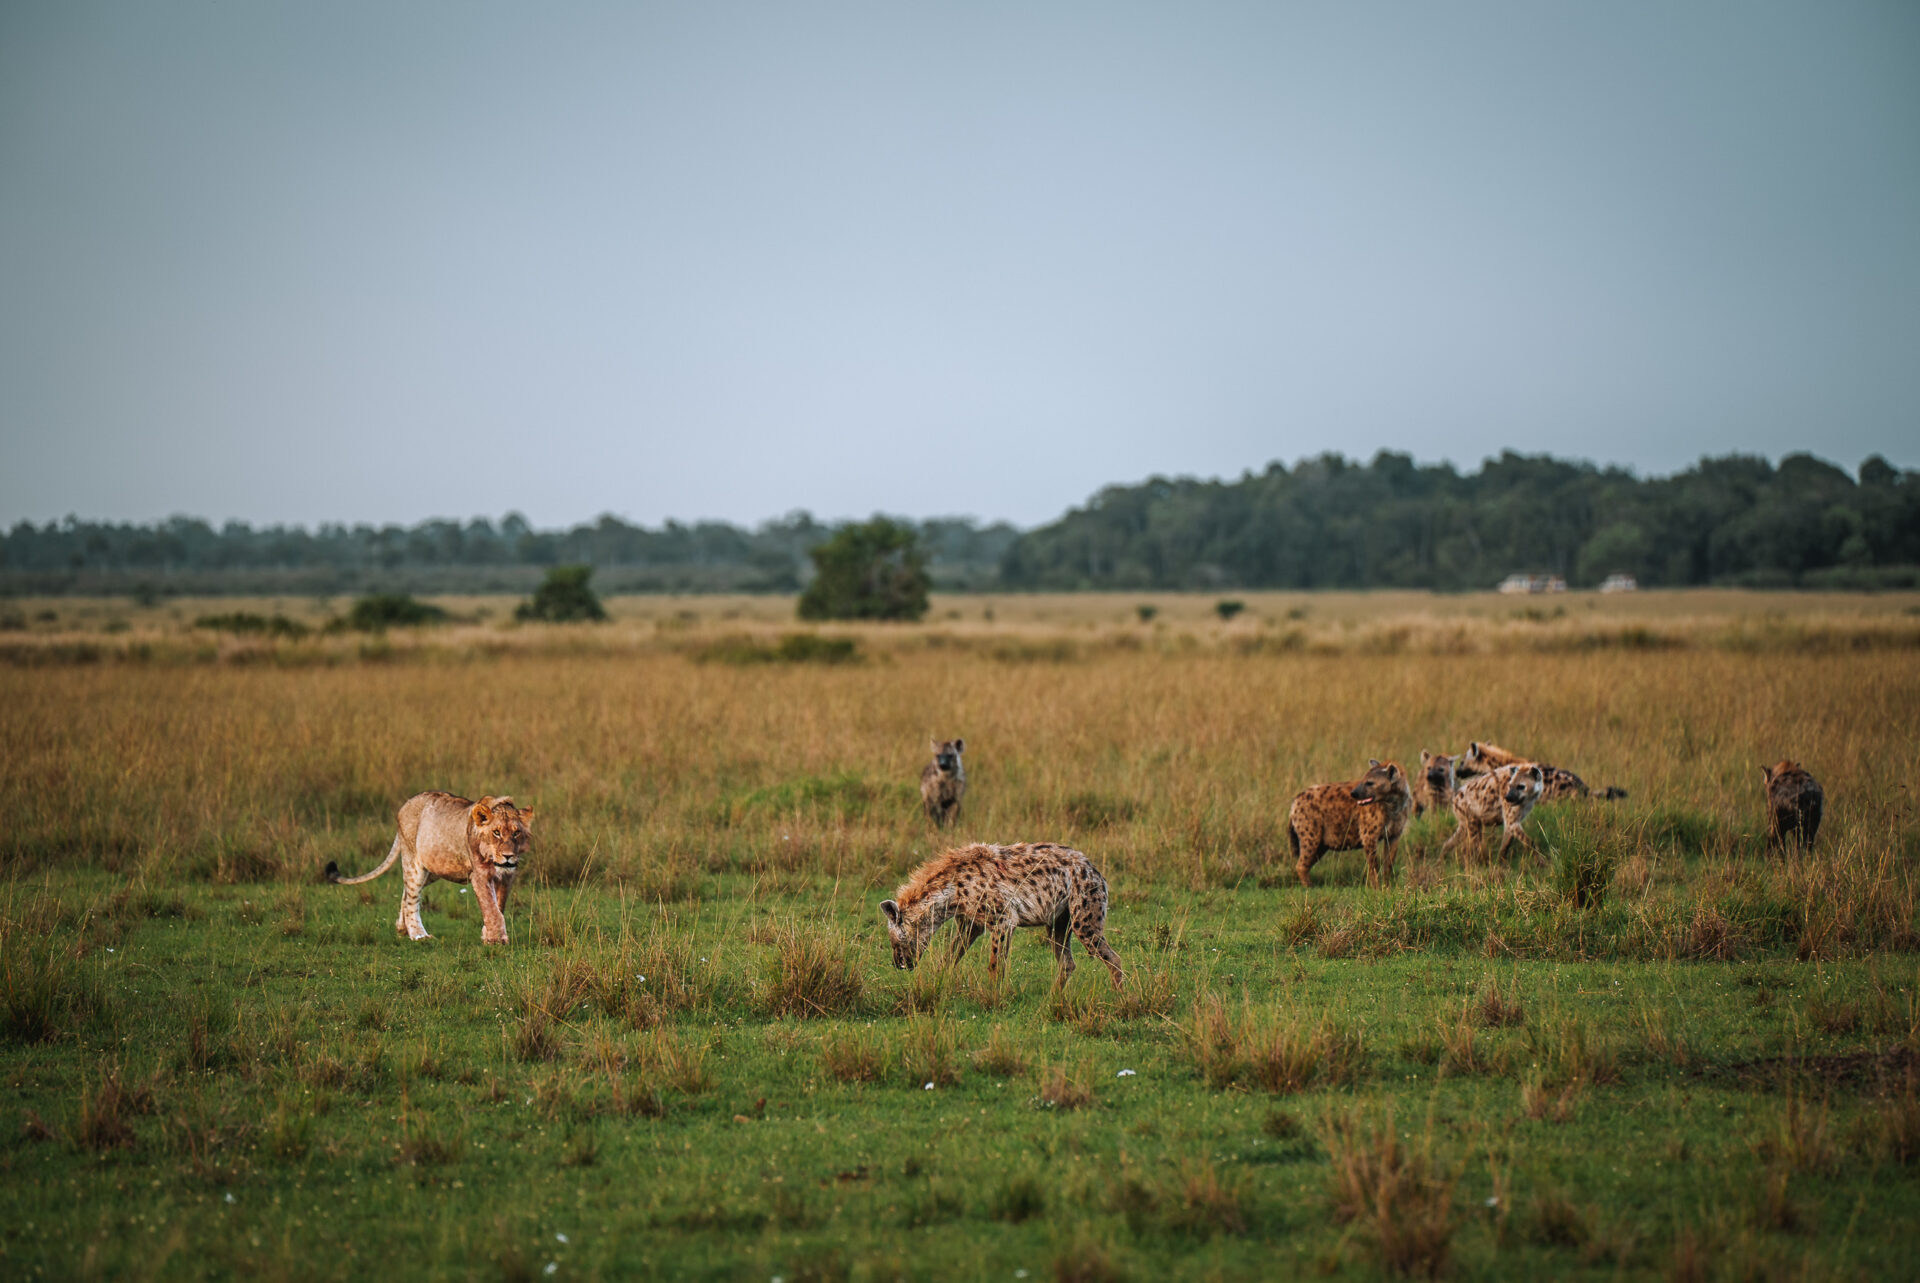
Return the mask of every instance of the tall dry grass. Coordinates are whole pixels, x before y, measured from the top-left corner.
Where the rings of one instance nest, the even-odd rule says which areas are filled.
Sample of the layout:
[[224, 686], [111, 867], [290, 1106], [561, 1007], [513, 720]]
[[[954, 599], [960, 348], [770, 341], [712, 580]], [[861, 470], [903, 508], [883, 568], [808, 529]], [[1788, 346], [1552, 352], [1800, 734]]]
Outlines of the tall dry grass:
[[[1511, 603], [1479, 598], [1257, 596], [1233, 624], [1183, 619], [1189, 600], [1141, 625], [1128, 598], [959, 599], [917, 627], [847, 627], [863, 658], [852, 664], [699, 662], [694, 652], [733, 631], [772, 638], [792, 626], [762, 601], [659, 603], [606, 628], [508, 629], [482, 623], [385, 640], [385, 659], [275, 652], [260, 664], [0, 664], [0, 794], [9, 814], [0, 854], [10, 872], [79, 864], [161, 879], [308, 880], [330, 860], [365, 869], [385, 854], [398, 802], [425, 787], [511, 794], [540, 808], [529, 877], [547, 885], [606, 879], [645, 899], [679, 899], [722, 872], [882, 887], [951, 840], [1065, 839], [1090, 851], [1124, 900], [1130, 886], [1159, 879], [1199, 887], [1282, 879], [1285, 803], [1305, 784], [1354, 776], [1366, 763], [1489, 738], [1630, 790], [1625, 804], [1555, 809], [1541, 836], [1553, 858], [1590, 870], [1579, 894], [1528, 900], [1501, 869], [1468, 874], [1433, 859], [1449, 820], [1423, 821], [1409, 837], [1396, 916], [1302, 918], [1297, 936], [1329, 953], [1392, 952], [1472, 928], [1471, 946], [1495, 955], [1581, 939], [1595, 923], [1650, 955], [1731, 958], [1755, 948], [1791, 947], [1808, 957], [1914, 945], [1916, 836], [1910, 785], [1920, 767], [1920, 620], [1884, 599], [1763, 598], [1659, 594], [1530, 620]], [[1759, 763], [1790, 755], [1807, 762], [1826, 786], [1830, 815], [1813, 858], [1770, 862], [1760, 857]], [[957, 829], [936, 834], [919, 814], [913, 784], [930, 733], [968, 737], [970, 792]], [[1692, 640], [1640, 650], [1606, 642], [1607, 629], [1645, 627]], [[1457, 644], [1391, 643], [1402, 626], [1456, 637]], [[1318, 638], [1294, 647], [1274, 641], [1295, 626]], [[1483, 908], [1507, 906], [1496, 928]]]

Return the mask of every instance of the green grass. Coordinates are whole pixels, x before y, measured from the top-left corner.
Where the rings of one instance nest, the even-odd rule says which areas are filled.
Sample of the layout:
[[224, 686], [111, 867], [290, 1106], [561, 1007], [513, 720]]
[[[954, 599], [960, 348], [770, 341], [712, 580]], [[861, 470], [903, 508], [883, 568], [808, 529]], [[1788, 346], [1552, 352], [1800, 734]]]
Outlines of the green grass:
[[[1461, 1277], [1670, 1277], [1706, 1261], [1706, 1276], [1903, 1275], [1920, 1202], [1916, 960], [1901, 954], [1798, 963], [1789, 942], [1739, 960], [1485, 956], [1485, 929], [1430, 932], [1419, 948], [1327, 949], [1327, 923], [1389, 924], [1420, 896], [1360, 889], [1130, 887], [1117, 897], [1109, 932], [1131, 975], [1120, 996], [1084, 962], [1065, 994], [1051, 993], [1052, 957], [1037, 932], [1019, 935], [1009, 978], [990, 985], [982, 949], [948, 969], [938, 948], [912, 976], [892, 970], [870, 890], [823, 878], [718, 876], [696, 897], [660, 905], [612, 888], [537, 891], [514, 905], [509, 948], [483, 950], [471, 898], [438, 883], [423, 945], [393, 936], [398, 884], [154, 888], [79, 871], [15, 882], [4, 893], [8, 1121], [0, 1157], [0, 1259], [11, 1277], [355, 1277], [399, 1267], [426, 1277], [1003, 1278], [1369, 1276], [1436, 1262]], [[1322, 927], [1290, 932], [1306, 903], [1323, 913]], [[1523, 883], [1551, 895], [1551, 868]]]

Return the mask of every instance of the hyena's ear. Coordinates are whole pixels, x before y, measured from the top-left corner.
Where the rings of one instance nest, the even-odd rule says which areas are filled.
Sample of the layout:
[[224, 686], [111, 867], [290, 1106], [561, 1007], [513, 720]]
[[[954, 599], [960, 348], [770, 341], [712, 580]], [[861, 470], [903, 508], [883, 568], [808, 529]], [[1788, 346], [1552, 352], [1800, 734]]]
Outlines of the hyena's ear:
[[470, 812], [471, 821], [476, 825], [483, 826], [491, 822], [491, 814], [485, 802], [474, 804]]
[[1422, 749], [1420, 752], [1420, 761], [1423, 768], [1427, 767], [1430, 763], [1433, 755], [1429, 751]]
[[879, 907], [883, 916], [890, 925], [898, 926], [899, 912], [897, 903], [892, 900], [882, 901]]
[[1465, 756], [1473, 758], [1480, 756], [1480, 745], [1478, 741], [1471, 742]]
[[1382, 764], [1379, 759], [1369, 759], [1369, 769], [1371, 770], [1380, 768]]
[[940, 753], [942, 745], [941, 741], [930, 738], [929, 742], [932, 751], [936, 756]]
[[1762, 765], [1763, 778], [1767, 783], [1771, 783], [1774, 773], [1773, 767], [1769, 765]]
[[963, 738], [954, 740], [954, 750], [957, 754], [964, 753], [965, 749], [965, 742]]

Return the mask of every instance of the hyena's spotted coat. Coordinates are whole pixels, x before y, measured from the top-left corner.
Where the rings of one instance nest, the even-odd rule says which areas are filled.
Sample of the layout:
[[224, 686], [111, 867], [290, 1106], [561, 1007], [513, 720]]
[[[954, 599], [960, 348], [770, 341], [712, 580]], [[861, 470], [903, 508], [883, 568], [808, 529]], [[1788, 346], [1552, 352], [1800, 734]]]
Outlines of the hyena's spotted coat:
[[1075, 936], [1109, 968], [1115, 989], [1121, 987], [1125, 972], [1103, 936], [1109, 889], [1104, 877], [1083, 852], [1051, 842], [1004, 845], [977, 844], [950, 850], [920, 866], [880, 909], [889, 934], [896, 967], [912, 970], [939, 927], [951, 918], [957, 923], [952, 955], [956, 963], [983, 931], [990, 936], [989, 975], [998, 977], [1015, 928], [1044, 926], [1058, 962], [1056, 984], [1064, 984], [1075, 968], [1071, 943]]
[[1455, 759], [1453, 755], [1431, 753], [1423, 749], [1420, 755], [1421, 768], [1413, 790], [1416, 817], [1429, 809], [1442, 813], [1449, 809], [1455, 784]]
[[1770, 767], [1763, 767], [1769, 827], [1768, 848], [1781, 848], [1792, 840], [1810, 849], [1813, 845], [1823, 817], [1824, 795], [1821, 786], [1801, 764], [1792, 760], [1784, 760]]
[[1531, 764], [1540, 766], [1543, 777], [1542, 801], [1552, 801], [1587, 798], [1609, 801], [1627, 798], [1626, 790], [1611, 786], [1603, 790], [1593, 790], [1578, 776], [1571, 771], [1524, 757], [1491, 743], [1473, 742], [1455, 762], [1456, 779], [1461, 781], [1485, 775], [1505, 766], [1517, 764]]
[[920, 790], [926, 814], [935, 824], [943, 827], [950, 826], [955, 820], [966, 789], [966, 778], [962, 760], [964, 738], [945, 741], [932, 740], [933, 760], [921, 771]]
[[[1288, 840], [1301, 886], [1310, 886], [1310, 870], [1326, 851], [1365, 849], [1368, 885], [1377, 886], [1390, 877], [1398, 843], [1412, 815], [1413, 796], [1404, 771], [1395, 763], [1370, 760], [1368, 773], [1359, 780], [1309, 787], [1293, 797], [1288, 814]], [[1384, 868], [1379, 857], [1384, 847]]]
[[1516, 839], [1537, 854], [1539, 850], [1524, 830], [1525, 822], [1543, 795], [1545, 771], [1539, 764], [1517, 762], [1460, 783], [1453, 794], [1452, 809], [1458, 823], [1454, 832], [1442, 848], [1443, 856], [1462, 841], [1478, 848], [1484, 827], [1500, 823], [1505, 830], [1497, 856], [1503, 859], [1510, 844]]

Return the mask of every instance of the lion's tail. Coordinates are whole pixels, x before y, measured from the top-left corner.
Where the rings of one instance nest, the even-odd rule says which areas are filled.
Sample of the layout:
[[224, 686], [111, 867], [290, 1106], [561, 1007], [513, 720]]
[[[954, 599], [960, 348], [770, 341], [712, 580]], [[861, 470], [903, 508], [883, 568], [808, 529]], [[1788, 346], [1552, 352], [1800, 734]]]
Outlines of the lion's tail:
[[341, 877], [337, 862], [329, 861], [324, 873], [325, 880], [329, 883], [341, 885], [349, 885], [367, 882], [379, 877], [387, 871], [401, 854], [402, 841], [397, 834], [387, 858], [375, 869], [365, 874], [354, 877]]

